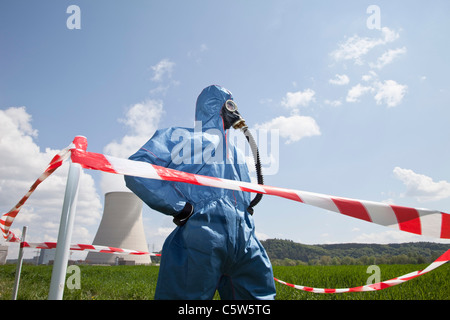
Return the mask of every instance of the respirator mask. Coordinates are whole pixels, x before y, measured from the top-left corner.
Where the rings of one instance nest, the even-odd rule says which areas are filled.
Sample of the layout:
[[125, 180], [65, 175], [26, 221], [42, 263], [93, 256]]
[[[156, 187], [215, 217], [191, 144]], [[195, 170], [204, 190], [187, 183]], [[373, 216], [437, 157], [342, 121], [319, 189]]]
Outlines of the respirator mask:
[[[236, 103], [232, 100], [227, 100], [224, 104], [221, 110], [221, 115], [223, 119], [224, 123], [224, 129], [226, 130], [232, 127], [235, 129], [240, 129], [244, 134], [250, 146], [253, 156], [255, 164], [258, 184], [264, 184], [258, 148], [254, 139], [243, 118], [238, 111]], [[255, 197], [251, 202], [247, 210], [251, 215], [254, 212], [253, 207], [262, 199], [262, 194], [258, 193]]]

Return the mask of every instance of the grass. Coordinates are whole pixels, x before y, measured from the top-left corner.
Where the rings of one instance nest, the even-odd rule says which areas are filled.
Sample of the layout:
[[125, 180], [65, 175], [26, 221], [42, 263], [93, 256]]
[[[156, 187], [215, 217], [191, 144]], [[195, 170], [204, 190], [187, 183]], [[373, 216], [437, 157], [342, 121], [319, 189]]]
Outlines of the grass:
[[[64, 300], [153, 300], [159, 270], [157, 266], [100, 266], [80, 265], [80, 289], [64, 289]], [[368, 292], [333, 294], [317, 294], [300, 291], [277, 283], [277, 300], [446, 300], [450, 299], [450, 263], [418, 278], [394, 287], [375, 292]], [[274, 266], [274, 273], [276, 277], [290, 283], [321, 288], [345, 288], [364, 285], [370, 275], [367, 271], [367, 266]], [[52, 266], [39, 266], [23, 265], [17, 300], [47, 300], [52, 270]], [[0, 270], [0, 300], [11, 300], [15, 275], [15, 265], [1, 265]], [[380, 265], [382, 281], [414, 271], [422, 269], [427, 265]]]
[[[446, 300], [450, 299], [450, 264], [446, 264], [435, 270], [420, 277], [396, 286], [382, 290], [373, 292], [339, 293], [341, 294], [316, 294], [294, 289], [287, 286], [281, 285], [277, 285], [277, 298], [284, 300]], [[279, 279], [295, 284], [319, 288], [347, 288], [365, 285], [372, 273], [367, 273], [367, 266], [351, 265], [353, 266], [314, 266], [274, 267], [275, 276], [279, 275]], [[428, 264], [422, 265], [380, 265], [381, 277], [381, 281], [387, 280], [418, 270], [424, 269]]]

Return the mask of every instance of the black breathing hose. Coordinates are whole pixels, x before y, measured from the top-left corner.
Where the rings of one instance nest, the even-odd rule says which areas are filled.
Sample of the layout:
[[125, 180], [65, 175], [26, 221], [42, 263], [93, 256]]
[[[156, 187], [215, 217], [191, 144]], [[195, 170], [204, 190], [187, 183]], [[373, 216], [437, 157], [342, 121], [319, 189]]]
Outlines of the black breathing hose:
[[[264, 184], [262, 172], [260, 159], [259, 152], [257, 145], [251, 133], [248, 129], [247, 127], [246, 127], [242, 129], [242, 130], [246, 138], [249, 143], [254, 159], [256, 169], [257, 177], [257, 182], [262, 185]], [[257, 193], [254, 199], [251, 201], [249, 206], [247, 210], [251, 215], [254, 212], [253, 207], [257, 205], [260, 201], [261, 200], [263, 195], [261, 193]]]

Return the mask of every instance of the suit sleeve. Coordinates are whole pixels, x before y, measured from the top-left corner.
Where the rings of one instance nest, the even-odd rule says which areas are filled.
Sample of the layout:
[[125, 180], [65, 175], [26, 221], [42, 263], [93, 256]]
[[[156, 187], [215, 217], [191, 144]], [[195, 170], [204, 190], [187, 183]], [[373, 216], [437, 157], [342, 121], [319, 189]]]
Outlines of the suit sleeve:
[[[169, 181], [157, 180], [131, 176], [125, 176], [126, 186], [151, 208], [167, 215], [175, 215], [182, 211], [187, 202], [186, 196], [177, 187], [177, 183]], [[174, 144], [170, 139], [170, 130], [158, 130], [151, 139], [134, 154], [129, 158], [130, 160], [147, 162], [153, 164], [164, 167], [168, 167], [171, 163], [171, 151]]]

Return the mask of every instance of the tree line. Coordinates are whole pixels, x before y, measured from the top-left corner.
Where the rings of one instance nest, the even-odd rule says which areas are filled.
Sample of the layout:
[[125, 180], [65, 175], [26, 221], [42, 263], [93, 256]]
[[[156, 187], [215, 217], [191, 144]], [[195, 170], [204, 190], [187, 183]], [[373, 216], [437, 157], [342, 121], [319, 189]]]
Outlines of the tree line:
[[355, 243], [333, 244], [309, 245], [297, 243], [290, 240], [274, 239], [269, 239], [261, 242], [266, 250], [269, 257], [273, 265], [370, 265], [377, 264], [418, 264], [431, 263], [441, 255], [449, 248], [448, 244], [421, 242], [394, 244], [365, 244]]

